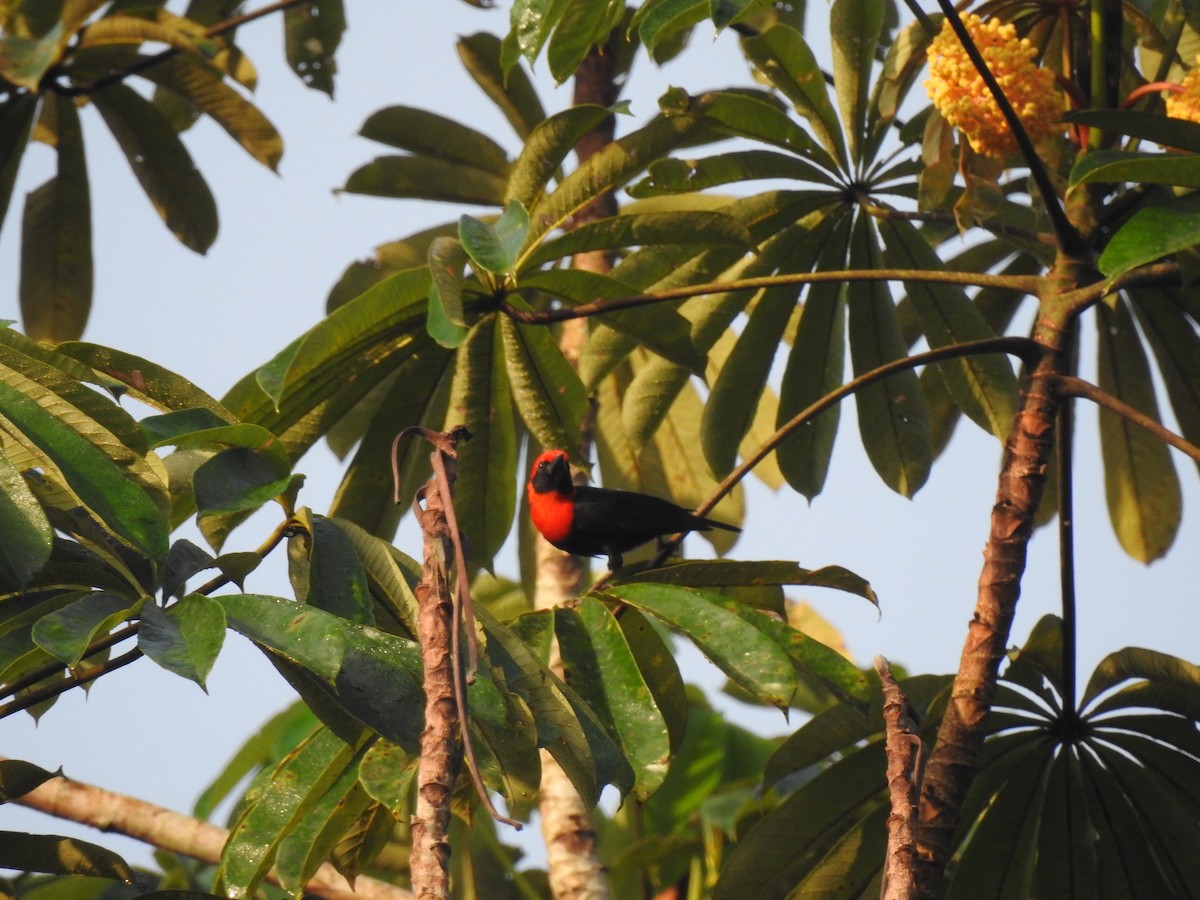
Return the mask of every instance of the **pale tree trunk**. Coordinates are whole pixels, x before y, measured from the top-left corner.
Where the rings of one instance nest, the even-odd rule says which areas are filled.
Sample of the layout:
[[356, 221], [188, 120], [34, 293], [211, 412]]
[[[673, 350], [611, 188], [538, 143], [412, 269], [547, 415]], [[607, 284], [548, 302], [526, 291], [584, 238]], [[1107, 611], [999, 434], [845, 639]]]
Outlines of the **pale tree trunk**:
[[[539, 796], [542, 831], [547, 848], [550, 887], [555, 900], [607, 900], [613, 896], [600, 855], [590, 812], [566, 775], [547, 750], [541, 750], [542, 775]], [[581, 560], [559, 551], [538, 535], [536, 550], [536, 584], [534, 604], [537, 609], [552, 609], [579, 594], [586, 570]], [[594, 48], [575, 74], [574, 102], [612, 106], [617, 97], [611, 53]], [[558, 343], [568, 361], [575, 367], [587, 336], [587, 320], [579, 319], [564, 322]], [[611, 116], [581, 140], [575, 150], [581, 163], [613, 140], [616, 118]], [[574, 225], [617, 214], [616, 198], [606, 192], [574, 216]], [[575, 268], [604, 273], [612, 269], [612, 258], [604, 252], [579, 253], [572, 261]], [[590, 451], [590, 423], [586, 421], [579, 441], [585, 456]], [[551, 666], [560, 676], [563, 672], [556, 642], [552, 650]]]
[[[134, 838], [161, 849], [211, 864], [219, 864], [223, 848], [229, 837], [229, 830], [141, 800], [63, 777], [56, 777], [14, 801], [19, 804], [55, 817]], [[336, 900], [414, 900], [414, 895], [409, 891], [366, 876], [358, 876], [353, 886], [330, 864], [324, 863], [305, 886], [305, 895]], [[273, 869], [264, 879], [278, 885]]]

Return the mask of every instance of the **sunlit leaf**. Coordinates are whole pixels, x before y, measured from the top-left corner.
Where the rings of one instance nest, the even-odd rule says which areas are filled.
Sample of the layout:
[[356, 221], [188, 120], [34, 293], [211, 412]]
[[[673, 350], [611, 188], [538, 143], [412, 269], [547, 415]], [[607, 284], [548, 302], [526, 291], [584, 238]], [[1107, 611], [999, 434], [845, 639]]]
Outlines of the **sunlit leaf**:
[[509, 176], [505, 202], [517, 201], [527, 209], [533, 207], [543, 196], [548, 183], [558, 170], [563, 161], [584, 135], [590, 132], [613, 113], [609, 109], [591, 104], [573, 106], [539, 122], [528, 136]]
[[135, 874], [122, 857], [98, 845], [73, 838], [18, 832], [0, 832], [0, 866], [24, 872], [35, 872], [104, 878], [122, 882], [129, 885], [135, 884]]
[[439, 114], [411, 107], [396, 105], [377, 110], [368, 117], [359, 131], [360, 136], [419, 155], [426, 155], [459, 162], [505, 177], [510, 167], [505, 149], [485, 134]]
[[519, 65], [501, 66], [501, 40], [494, 35], [483, 31], [460, 39], [457, 44], [458, 53], [469, 75], [503, 114], [522, 141], [528, 138], [536, 125], [545, 118], [545, 113], [528, 74]]
[[129, 597], [101, 591], [88, 593], [72, 603], [41, 618], [34, 624], [33, 637], [38, 645], [68, 666], [76, 666], [95, 637], [101, 636], [136, 613], [142, 603]]
[[459, 238], [464, 249], [476, 266], [483, 270], [499, 275], [511, 275], [515, 270], [520, 251], [524, 244], [530, 228], [529, 214], [519, 201], [510, 200], [499, 218], [493, 223], [487, 223], [466, 214], [459, 219]]
[[[1106, 409], [1100, 409], [1101, 448], [1104, 464], [1106, 493], [1111, 521], [1119, 541], [1130, 555], [1142, 562], [1149, 562], [1162, 556], [1173, 543], [1182, 515], [1181, 487], [1167, 446], [1143, 429]], [[1113, 312], [1106, 306], [1099, 307], [1099, 337], [1098, 386], [1157, 421], [1159, 416], [1149, 365], [1125, 303], [1120, 301]]]
[[49, 561], [53, 544], [53, 532], [46, 515], [20, 473], [4, 454], [0, 452], [0, 531], [5, 537], [0, 547], [0, 574], [20, 585], [24, 585]]
[[433, 157], [388, 155], [379, 157], [353, 171], [342, 188], [344, 192], [382, 197], [418, 199], [497, 206], [503, 202], [506, 182], [504, 178], [475, 167], [451, 160], [445, 160]]
[[835, 0], [830, 10], [830, 26], [833, 62], [833, 79], [842, 121], [845, 125], [852, 160], [858, 162], [861, 158], [867, 108], [867, 95], [876, 54], [885, 20], [887, 5], [883, 0]]
[[1111, 279], [1142, 265], [1153, 262], [1175, 252], [1200, 244], [1200, 196], [1190, 194], [1153, 203], [1137, 210], [1111, 239], [1101, 254], [1097, 264], [1102, 273]]

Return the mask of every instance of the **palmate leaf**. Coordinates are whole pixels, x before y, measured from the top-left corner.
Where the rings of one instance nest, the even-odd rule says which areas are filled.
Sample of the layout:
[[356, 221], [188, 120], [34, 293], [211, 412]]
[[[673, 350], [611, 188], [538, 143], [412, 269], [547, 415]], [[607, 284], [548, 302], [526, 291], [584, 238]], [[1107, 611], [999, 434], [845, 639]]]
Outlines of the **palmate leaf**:
[[[1127, 553], [1143, 563], [1162, 557], [1172, 544], [1182, 516], [1181, 486], [1167, 446], [1143, 429], [1103, 407], [1100, 411], [1100, 436], [1109, 514], [1118, 539]], [[1118, 300], [1114, 309], [1099, 306], [1098, 386], [1154, 419], [1160, 419], [1148, 362], [1124, 300]]]
[[[951, 395], [971, 419], [1003, 441], [1007, 438], [1016, 412], [1017, 380], [1007, 359], [1000, 354], [985, 354], [939, 364], [939, 370]], [[991, 338], [995, 336], [980, 311], [957, 285], [905, 282], [906, 290], [931, 348]], [[907, 269], [941, 270], [943, 264], [925, 238], [907, 221], [890, 218], [878, 223], [885, 244], [884, 259], [891, 267]]]
[[830, 11], [830, 30], [832, 39], [833, 79], [842, 120], [845, 124], [851, 159], [857, 164], [863, 157], [862, 139], [865, 133], [868, 91], [877, 47], [880, 43], [885, 22], [887, 6], [884, 0], [835, 0]]
[[[989, 735], [980, 754], [977, 773], [964, 807], [948, 896], [1077, 896], [1108, 898], [1138, 896], [1149, 886], [1157, 897], [1186, 897], [1200, 872], [1194, 846], [1200, 833], [1197, 723], [1200, 719], [1200, 668], [1162, 653], [1127, 648], [1104, 659], [1089, 682], [1078, 712], [1063, 712], [1060, 703], [1024, 702], [1025, 694], [1001, 683], [996, 706], [983, 725]], [[781, 747], [767, 770], [767, 785], [833, 757], [834, 761], [765, 816], [742, 840], [724, 871], [716, 895], [734, 897], [753, 884], [756, 896], [796, 896], [820, 893], [837, 861], [833, 847], [859, 847], [859, 862], [843, 871], [843, 879], [878, 879], [887, 802], [882, 768], [868, 771], [856, 766], [855, 759], [868, 753], [882, 767], [882, 722], [877, 700], [867, 720], [840, 705], [816, 716]], [[1048, 698], [1063, 698], [1061, 622], [1045, 616], [1006, 672], [1020, 684], [1046, 685]], [[926, 714], [922, 736], [932, 741], [943, 706], [938, 696], [950, 678], [927, 676], [901, 682], [909, 701]], [[1077, 715], [1071, 745], [1062, 744], [1066, 715]]]
[[82, 334], [91, 306], [93, 282], [91, 211], [88, 177], [78, 111], [70, 100], [46, 100], [54, 115], [57, 144], [57, 174], [27, 196], [23, 218], [21, 268], [19, 292], [22, 315], [27, 333], [34, 339], [52, 342], [76, 339]]
[[[862, 388], [856, 394], [860, 433], [868, 458], [888, 487], [909, 498], [924, 484], [931, 469], [933, 449], [924, 401], [916, 374], [904, 371]], [[880, 282], [850, 282], [847, 286], [850, 346], [854, 374], [858, 376], [906, 355], [906, 347], [897, 322], [895, 305], [887, 285]], [[882, 255], [867, 216], [860, 214], [856, 220], [851, 240], [850, 263], [853, 269], [879, 269]]]

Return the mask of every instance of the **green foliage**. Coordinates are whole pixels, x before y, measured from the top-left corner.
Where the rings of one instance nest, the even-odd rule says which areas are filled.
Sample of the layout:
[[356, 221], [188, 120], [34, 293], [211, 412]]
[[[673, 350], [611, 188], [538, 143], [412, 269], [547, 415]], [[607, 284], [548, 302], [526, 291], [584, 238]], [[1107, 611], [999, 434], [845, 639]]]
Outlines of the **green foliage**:
[[[275, 170], [283, 141], [245, 94], [255, 76], [223, 22], [236, 4], [197, 2], [176, 16], [161, 2], [0, 5], [0, 215], [6, 212], [30, 138], [54, 147], [55, 174], [24, 201], [20, 290], [26, 336], [0, 329], [0, 674], [12, 711], [43, 714], [61, 691], [141, 654], [202, 688], [230, 628], [255, 642], [302, 699], [250, 739], [196, 804], [203, 818], [248, 775], [213, 888], [247, 897], [271, 870], [293, 897], [326, 859], [349, 878], [369, 872], [381, 850], [407, 845], [425, 703], [416, 588], [423, 568], [389, 540], [429, 472], [427, 445], [410, 430], [466, 426], [453, 498], [475, 588], [479, 661], [464, 715], [484, 786], [521, 819], [534, 807], [545, 749], [590, 806], [611, 785], [625, 805], [596, 825], [617, 895], [648, 896], [687, 884], [694, 897], [857, 896], [879, 890], [888, 816], [882, 722], [875, 681], [805, 626], [785, 597], [784, 586], [827, 587], [878, 603], [867, 580], [840, 567], [750, 560], [633, 564], [569, 606], [535, 612], [523, 587], [482, 576], [513, 532], [524, 465], [541, 448], [576, 450], [586, 434], [605, 486], [651, 492], [737, 523], [746, 512], [735, 469], [755, 455], [761, 479], [812, 498], [824, 489], [842, 416], [831, 395], [854, 393], [859, 437], [881, 481], [905, 497], [916, 494], [963, 416], [1003, 442], [1021, 405], [1017, 374], [998, 350], [1024, 294], [1037, 294], [1041, 320], [1096, 321], [1098, 387], [1157, 422], [1159, 380], [1186, 440], [1200, 441], [1200, 309], [1185, 293], [1195, 275], [1198, 126], [1146, 111], [1095, 107], [1069, 117], [1102, 138], [1060, 142], [1023, 175], [968, 149], [935, 110], [896, 120], [920, 74], [931, 33], [881, 0], [831, 5], [829, 78], [807, 38], [804, 3], [650, 0], [631, 12], [616, 2], [517, 0], [507, 37], [477, 34], [458, 41], [461, 63], [522, 142], [513, 158], [496, 136], [439, 113], [393, 104], [367, 117], [360, 136], [392, 149], [348, 175], [344, 192], [470, 205], [456, 219], [379, 246], [375, 265], [352, 265], [330, 294], [329, 313], [217, 399], [175, 373], [122, 351], [76, 342], [89, 313], [94, 265], [84, 123], [95, 109], [170, 231], [201, 254], [217, 236], [216, 204], [180, 135], [207, 115], [256, 161]], [[1077, 705], [1063, 667], [1073, 636], [1046, 618], [1008, 665], [956, 841], [946, 895], [1184, 896], [1196, 882], [1196, 667], [1148, 650], [1124, 649], [1104, 660]], [[706, 28], [733, 30], [760, 86], [667, 92], [647, 121], [620, 120], [620, 136], [576, 163], [575, 148], [625, 108], [583, 104], [548, 114], [525, 68], [542, 58], [560, 83], [604, 47], [621, 82], [638, 47], [665, 62]], [[1106, 493], [1115, 533], [1130, 556], [1148, 562], [1168, 552], [1182, 518], [1180, 478], [1161, 439], [1107, 408], [1099, 420]], [[543, 896], [543, 874], [523, 870], [465, 786], [454, 794], [453, 870], [463, 895]], [[683, 684], [674, 639], [690, 641], [729, 679], [729, 693], [753, 703], [814, 714], [782, 743], [734, 727]], [[340, 0], [315, 0], [284, 11], [285, 58], [304, 84], [330, 94], [345, 16]], [[129, 881], [129, 867], [106, 850], [49, 836], [5, 836], [6, 868]], [[1196, 40], [1195, 25], [1166, 6], [1132, 12], [1125, 82], [1148, 82], [1164, 48]], [[300, 505], [301, 458], [322, 437], [350, 463], [327, 516]], [[946, 704], [948, 678], [921, 674], [903, 682], [931, 743]], [[245, 589], [259, 562], [286, 539], [292, 599]], [[222, 551], [238, 523], [276, 501], [280, 520], [258, 549]], [[13, 800], [51, 776], [26, 763], [0, 761], [0, 795]], [[1020, 25], [1039, 47], [1063, 48], [1058, 17], [1025, 9]], [[533, 584], [531, 528], [516, 529], [522, 585]], [[1124, 292], [1076, 302], [1096, 270]], [[954, 352], [971, 343], [983, 351], [909, 365], [914, 348]], [[192, 518], [217, 557], [171, 532]], [[1039, 172], [1062, 194], [1034, 207]], [[126, 395], [157, 411], [138, 420], [116, 401]], [[117, 658], [109, 648], [136, 635], [137, 649]], [[612, 195], [626, 201], [615, 215], [596, 211]], [[704, 535], [724, 555], [734, 535]]]

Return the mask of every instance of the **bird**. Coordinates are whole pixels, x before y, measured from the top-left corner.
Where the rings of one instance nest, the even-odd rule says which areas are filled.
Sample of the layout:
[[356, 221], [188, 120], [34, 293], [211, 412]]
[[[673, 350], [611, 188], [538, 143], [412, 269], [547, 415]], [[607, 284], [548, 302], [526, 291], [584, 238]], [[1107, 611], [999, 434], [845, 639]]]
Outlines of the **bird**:
[[696, 515], [665, 499], [642, 493], [573, 484], [566, 451], [552, 449], [541, 453], [534, 462], [526, 488], [532, 522], [549, 544], [574, 555], [594, 557], [607, 556], [609, 570], [616, 572], [622, 565], [622, 554], [657, 537], [688, 531], [706, 531], [716, 528], [740, 533], [739, 527]]

